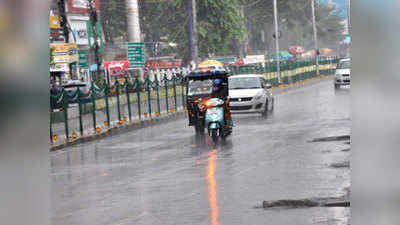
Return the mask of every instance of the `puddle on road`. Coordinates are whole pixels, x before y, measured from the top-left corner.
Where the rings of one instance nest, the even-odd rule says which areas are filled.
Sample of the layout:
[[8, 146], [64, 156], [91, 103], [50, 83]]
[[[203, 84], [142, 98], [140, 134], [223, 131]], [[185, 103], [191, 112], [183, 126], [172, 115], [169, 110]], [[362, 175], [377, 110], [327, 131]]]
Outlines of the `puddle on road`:
[[[321, 138], [316, 138], [310, 141], [307, 142], [326, 142], [339, 141], [343, 141], [350, 140], [350, 135], [344, 135], [340, 136], [325, 137]], [[345, 143], [349, 143], [351, 142], [347, 142]]]
[[291, 200], [287, 200], [267, 201], [263, 201], [263, 202], [261, 207], [255, 207], [258, 208], [270, 209], [277, 208], [289, 209], [294, 208], [300, 208], [321, 207], [350, 207], [350, 202], [347, 197], [343, 196], [344, 197], [338, 197], [316, 198], [305, 199]]

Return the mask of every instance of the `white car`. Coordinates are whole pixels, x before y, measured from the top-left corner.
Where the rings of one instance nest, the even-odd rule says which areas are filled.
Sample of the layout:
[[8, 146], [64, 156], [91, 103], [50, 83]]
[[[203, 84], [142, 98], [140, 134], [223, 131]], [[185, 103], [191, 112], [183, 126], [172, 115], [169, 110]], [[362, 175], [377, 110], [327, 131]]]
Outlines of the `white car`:
[[335, 88], [338, 88], [343, 85], [350, 85], [351, 64], [350, 58], [346, 58], [348, 59], [344, 59], [340, 60], [335, 72], [334, 85]]
[[263, 76], [254, 74], [250, 74], [246, 75], [236, 75], [229, 77], [229, 90], [230, 108], [232, 113], [261, 113], [262, 115], [266, 115], [268, 111], [273, 111], [274, 107], [274, 98], [271, 91], [271, 85], [267, 84]]

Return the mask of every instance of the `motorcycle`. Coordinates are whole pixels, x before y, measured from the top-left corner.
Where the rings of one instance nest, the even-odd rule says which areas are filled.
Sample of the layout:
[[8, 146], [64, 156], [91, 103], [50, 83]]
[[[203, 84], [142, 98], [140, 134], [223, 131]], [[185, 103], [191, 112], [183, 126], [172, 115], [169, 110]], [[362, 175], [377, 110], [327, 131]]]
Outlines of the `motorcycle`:
[[226, 137], [231, 134], [232, 130], [230, 126], [229, 127], [225, 118], [225, 111], [223, 107], [224, 103], [225, 103], [224, 100], [217, 98], [211, 98], [205, 102], [205, 126], [208, 130], [208, 134], [212, 139], [215, 144], [218, 143], [219, 138], [223, 139], [224, 141]]

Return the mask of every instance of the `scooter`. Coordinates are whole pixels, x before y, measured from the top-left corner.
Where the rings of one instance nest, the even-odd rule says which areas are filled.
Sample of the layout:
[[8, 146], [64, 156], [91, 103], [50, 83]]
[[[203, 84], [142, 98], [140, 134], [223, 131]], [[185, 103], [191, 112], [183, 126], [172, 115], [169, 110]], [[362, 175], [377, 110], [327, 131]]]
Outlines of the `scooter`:
[[229, 127], [225, 119], [225, 111], [223, 107], [224, 103], [225, 103], [222, 99], [216, 98], [211, 98], [205, 102], [206, 111], [205, 116], [205, 126], [208, 130], [208, 134], [212, 139], [215, 144], [218, 143], [219, 138], [223, 139], [224, 141], [226, 137], [231, 134], [232, 130], [230, 126]]

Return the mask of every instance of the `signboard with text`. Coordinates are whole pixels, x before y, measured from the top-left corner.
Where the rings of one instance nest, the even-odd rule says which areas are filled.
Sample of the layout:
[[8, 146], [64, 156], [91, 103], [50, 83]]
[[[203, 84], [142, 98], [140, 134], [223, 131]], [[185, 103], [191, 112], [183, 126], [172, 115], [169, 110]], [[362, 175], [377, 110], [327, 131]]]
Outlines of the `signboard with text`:
[[[89, 19], [87, 22], [88, 40], [89, 46], [90, 48], [94, 48], [95, 47], [95, 43], [93, 31], [93, 27], [91, 22]], [[102, 54], [103, 52], [103, 43], [101, 37], [101, 25], [99, 20], [98, 19], [96, 26], [96, 33], [98, 34], [97, 37], [97, 41], [99, 48], [99, 53]]]
[[89, 21], [89, 17], [85, 16], [69, 16], [69, 24], [72, 30], [72, 31], [70, 35], [70, 40], [74, 40], [74, 38], [76, 39], [76, 43], [79, 45], [89, 45], [88, 36], [88, 32], [87, 21]]
[[130, 68], [144, 68], [145, 66], [145, 48], [144, 43], [140, 42], [128, 42], [127, 45], [127, 56], [130, 66]]
[[76, 44], [77, 43], [50, 43], [50, 48], [54, 49], [53, 54], [55, 64], [56, 63], [68, 63], [77, 62], [79, 58], [78, 55], [78, 48]]
[[87, 68], [88, 66], [88, 62], [87, 53], [84, 51], [78, 51], [79, 57], [79, 67], [82, 68]]
[[[87, 13], [89, 12], [88, 1], [86, 0], [67, 0], [67, 12], [74, 13]], [[100, 1], [98, 0], [96, 2], [95, 0], [96, 11], [99, 12], [100, 12]]]

